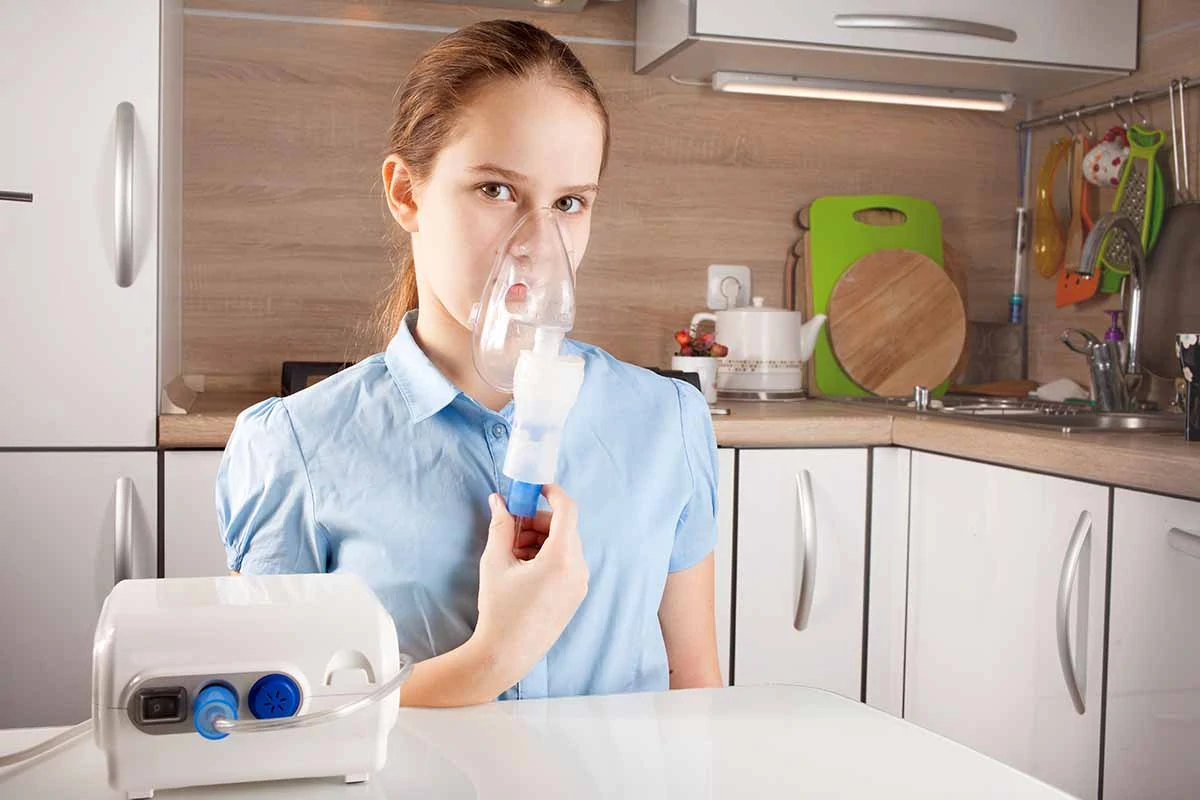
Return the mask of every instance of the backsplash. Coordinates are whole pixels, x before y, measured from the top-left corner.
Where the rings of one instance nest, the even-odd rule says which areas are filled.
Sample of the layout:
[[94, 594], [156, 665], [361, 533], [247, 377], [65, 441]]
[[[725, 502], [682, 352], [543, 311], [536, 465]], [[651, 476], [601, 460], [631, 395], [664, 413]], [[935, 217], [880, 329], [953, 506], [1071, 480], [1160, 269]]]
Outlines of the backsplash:
[[[1106, 101], [1116, 96], [1128, 97], [1135, 90], [1165, 89], [1172, 78], [1200, 75], [1200, 2], [1171, 0], [1141, 0], [1141, 40], [1138, 72], [1129, 78], [1105, 83], [1071, 94], [1047, 99], [1033, 107], [1035, 117], [1062, 109]], [[1030, 315], [1030, 378], [1044, 382], [1068, 376], [1086, 388], [1090, 382], [1085, 358], [1071, 352], [1058, 339], [1067, 327], [1081, 327], [1101, 336], [1109, 325], [1104, 309], [1121, 307], [1120, 294], [1097, 297], [1079, 306], [1056, 309], [1054, 281], [1042, 278], [1032, 268], [1029, 279]], [[1136, 113], [1121, 110], [1128, 121], [1140, 121], [1140, 115], [1145, 114], [1152, 126], [1166, 130], [1170, 142], [1170, 117], [1168, 101], [1164, 99], [1138, 105]], [[1032, 162], [1034, 182], [1051, 141], [1067, 134], [1065, 130], [1052, 127], [1033, 132]], [[1200, 92], [1188, 92], [1187, 105], [1192, 153], [1196, 153], [1196, 131], [1200, 131]], [[1114, 115], [1101, 115], [1087, 121], [1092, 129], [1102, 133], [1121, 121]], [[1098, 210], [1102, 213], [1111, 209], [1114, 192], [1100, 192]], [[1065, 215], [1066, 183], [1059, 182], [1055, 197], [1063, 199], [1060, 214]], [[1159, 160], [1165, 167], [1169, 161]]]
[[[184, 373], [207, 375], [209, 388], [276, 389], [283, 360], [335, 361], [362, 356], [360, 330], [394, 274], [379, 173], [393, 95], [416, 56], [451, 28], [505, 12], [443, 3], [328, 0], [193, 0], [185, 21]], [[612, 151], [595, 214], [591, 243], [580, 273], [576, 335], [634, 363], [666, 366], [674, 332], [704, 305], [704, 274], [709, 263], [747, 264], [754, 270], [754, 294], [781, 303], [784, 259], [796, 236], [795, 212], [821, 194], [896, 193], [928, 198], [942, 214], [945, 240], [967, 267], [970, 320], [1005, 320], [1012, 271], [1012, 221], [1017, 182], [1013, 115], [729, 95], [633, 75], [634, 1], [618, 3], [592, 3], [582, 14], [511, 14], [564, 36], [589, 38], [571, 45], [602, 86], [612, 118]]]

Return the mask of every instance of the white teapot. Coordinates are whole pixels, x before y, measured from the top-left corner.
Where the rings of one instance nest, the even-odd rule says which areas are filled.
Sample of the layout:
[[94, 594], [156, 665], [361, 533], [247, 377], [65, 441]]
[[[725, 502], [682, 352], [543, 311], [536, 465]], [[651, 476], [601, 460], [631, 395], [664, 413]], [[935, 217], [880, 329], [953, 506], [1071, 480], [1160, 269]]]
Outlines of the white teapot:
[[802, 312], [764, 306], [763, 297], [753, 297], [752, 305], [730, 308], [713, 313], [703, 312], [694, 315], [691, 324], [693, 332], [702, 321], [715, 322], [715, 339], [728, 348], [728, 355], [720, 360], [717, 372], [717, 389], [719, 394], [730, 399], [776, 400], [806, 397], [806, 363], [811, 357], [826, 316], [818, 314], [805, 323]]

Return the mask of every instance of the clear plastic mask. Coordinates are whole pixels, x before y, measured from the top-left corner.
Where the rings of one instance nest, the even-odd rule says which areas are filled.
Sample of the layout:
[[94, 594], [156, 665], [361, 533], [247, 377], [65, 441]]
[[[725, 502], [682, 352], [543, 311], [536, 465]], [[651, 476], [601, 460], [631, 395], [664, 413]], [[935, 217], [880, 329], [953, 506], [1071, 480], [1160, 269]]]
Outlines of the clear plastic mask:
[[498, 391], [512, 393], [517, 360], [523, 350], [557, 354], [563, 338], [573, 328], [575, 313], [574, 268], [566, 238], [553, 209], [541, 208], [528, 213], [520, 219], [496, 250], [493, 267], [483, 289], [481, 301], [472, 310], [474, 366], [481, 377]]

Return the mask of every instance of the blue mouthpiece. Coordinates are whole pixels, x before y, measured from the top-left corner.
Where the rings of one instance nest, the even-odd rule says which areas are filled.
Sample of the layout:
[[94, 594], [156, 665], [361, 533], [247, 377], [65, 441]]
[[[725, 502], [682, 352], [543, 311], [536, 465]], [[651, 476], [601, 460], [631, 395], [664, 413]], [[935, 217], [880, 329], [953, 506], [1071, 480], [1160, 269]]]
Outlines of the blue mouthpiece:
[[536, 516], [537, 509], [542, 487], [540, 484], [535, 484], [512, 480], [506, 500], [507, 510], [515, 517], [531, 518]]

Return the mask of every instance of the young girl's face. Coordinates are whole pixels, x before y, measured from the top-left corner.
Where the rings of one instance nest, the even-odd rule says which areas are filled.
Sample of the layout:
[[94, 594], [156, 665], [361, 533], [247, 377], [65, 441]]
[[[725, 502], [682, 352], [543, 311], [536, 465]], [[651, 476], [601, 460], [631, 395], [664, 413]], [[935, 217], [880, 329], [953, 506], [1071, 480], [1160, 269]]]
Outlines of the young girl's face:
[[470, 329], [469, 316], [491, 269], [496, 247], [523, 214], [538, 208], [551, 208], [559, 220], [576, 268], [588, 244], [592, 207], [596, 197], [604, 140], [603, 124], [595, 108], [578, 94], [544, 81], [505, 81], [482, 89], [469, 101], [452, 142], [439, 153], [429, 178], [414, 187], [410, 220], [397, 218], [411, 234], [423, 304], [429, 298], [442, 305], [461, 326]]

